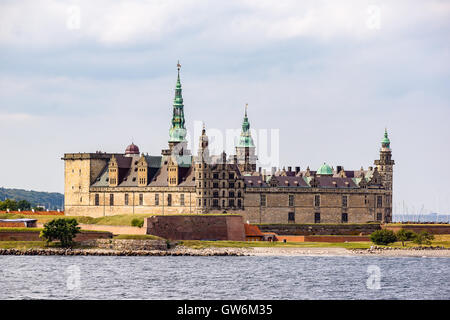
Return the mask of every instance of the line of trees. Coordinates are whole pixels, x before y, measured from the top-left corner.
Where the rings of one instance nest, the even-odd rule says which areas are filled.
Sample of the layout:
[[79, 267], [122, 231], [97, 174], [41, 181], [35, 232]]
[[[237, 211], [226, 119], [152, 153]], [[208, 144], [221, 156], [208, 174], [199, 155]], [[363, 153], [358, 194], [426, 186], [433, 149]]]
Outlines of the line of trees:
[[396, 234], [392, 230], [384, 229], [378, 230], [374, 232], [370, 235], [370, 240], [374, 243], [378, 245], [388, 245], [397, 241], [401, 241], [403, 247], [405, 246], [405, 242], [410, 241], [417, 244], [421, 245], [423, 244], [430, 245], [432, 240], [434, 239], [434, 235], [428, 233], [428, 232], [424, 231], [417, 233], [401, 228]]
[[12, 199], [7, 199], [3, 201], [0, 201], [0, 211], [5, 211], [9, 209], [11, 211], [19, 211], [17, 210], [24, 211], [33, 209], [36, 211], [42, 211], [43, 209], [44, 208], [34, 206], [29, 202], [26, 200], [21, 200], [17, 201]]

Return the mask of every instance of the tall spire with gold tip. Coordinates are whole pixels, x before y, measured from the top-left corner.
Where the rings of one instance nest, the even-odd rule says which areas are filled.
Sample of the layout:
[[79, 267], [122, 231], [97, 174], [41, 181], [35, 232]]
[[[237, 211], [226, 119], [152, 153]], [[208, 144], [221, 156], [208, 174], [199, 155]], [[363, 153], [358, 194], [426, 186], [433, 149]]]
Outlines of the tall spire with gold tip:
[[173, 106], [173, 110], [172, 125], [169, 131], [169, 143], [184, 142], [186, 135], [185, 123], [184, 112], [184, 107], [182, 93], [182, 88], [180, 78], [180, 73], [181, 65], [178, 60], [177, 67], [178, 73], [176, 86], [175, 91], [175, 96]]

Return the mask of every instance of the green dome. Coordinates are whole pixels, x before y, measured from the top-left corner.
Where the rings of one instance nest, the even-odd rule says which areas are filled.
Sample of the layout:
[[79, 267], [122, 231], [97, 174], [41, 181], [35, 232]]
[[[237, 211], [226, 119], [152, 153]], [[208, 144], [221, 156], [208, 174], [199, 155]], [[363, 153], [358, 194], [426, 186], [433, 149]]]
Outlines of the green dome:
[[331, 167], [325, 163], [317, 170], [316, 174], [319, 175], [332, 175], [333, 173], [333, 171]]

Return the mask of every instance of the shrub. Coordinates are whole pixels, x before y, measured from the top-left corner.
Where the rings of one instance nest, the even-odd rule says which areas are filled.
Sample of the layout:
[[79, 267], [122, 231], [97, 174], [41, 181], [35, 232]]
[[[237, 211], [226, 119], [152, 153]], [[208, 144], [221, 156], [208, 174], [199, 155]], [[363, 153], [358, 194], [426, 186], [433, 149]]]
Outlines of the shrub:
[[132, 219], [131, 224], [133, 226], [135, 226], [141, 228], [144, 224], [144, 219], [137, 218], [133, 218], [135, 219]]
[[432, 240], [434, 239], [434, 236], [425, 231], [423, 231], [418, 234], [416, 234], [413, 240], [414, 243], [421, 245], [421, 244], [425, 244], [430, 245]]
[[370, 240], [374, 243], [378, 245], [387, 245], [396, 241], [397, 239], [395, 234], [393, 231], [385, 229], [381, 229], [383, 230], [378, 230], [374, 232], [370, 235]]
[[396, 234], [397, 240], [401, 241], [402, 242], [402, 246], [404, 246], [404, 242], [406, 241], [410, 241], [414, 239], [416, 235], [415, 233], [409, 230], [401, 228]]
[[62, 247], [70, 247], [73, 243], [73, 239], [80, 231], [80, 227], [78, 227], [78, 222], [74, 219], [67, 219], [62, 218], [58, 219], [55, 219], [45, 224], [44, 225], [44, 230], [41, 231], [40, 236], [42, 238], [47, 242], [47, 244], [54, 240], [59, 240]]

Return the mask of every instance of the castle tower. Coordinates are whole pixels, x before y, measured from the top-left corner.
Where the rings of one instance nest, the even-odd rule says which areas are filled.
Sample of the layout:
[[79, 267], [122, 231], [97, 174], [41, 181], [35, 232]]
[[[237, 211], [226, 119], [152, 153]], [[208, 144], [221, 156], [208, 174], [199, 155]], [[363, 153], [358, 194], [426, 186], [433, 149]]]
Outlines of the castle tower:
[[392, 159], [392, 151], [390, 147], [390, 141], [388, 135], [387, 129], [385, 129], [384, 137], [381, 143], [380, 155], [380, 159], [375, 160], [374, 163], [377, 167], [378, 171], [381, 175], [382, 183], [386, 190], [386, 195], [382, 205], [385, 209], [383, 222], [392, 222], [392, 205], [393, 183], [393, 167], [395, 163]]
[[257, 158], [255, 154], [255, 147], [254, 142], [251, 136], [250, 129], [250, 125], [247, 114], [248, 103], [245, 107], [245, 112], [244, 119], [242, 125], [241, 135], [240, 136], [239, 141], [236, 147], [236, 158], [238, 166], [241, 172], [252, 172], [256, 171], [256, 162]]
[[199, 143], [198, 156], [196, 157], [195, 166], [196, 196], [197, 194], [197, 213], [206, 213], [209, 211], [210, 203], [210, 183], [211, 175], [209, 163], [210, 163], [209, 159], [208, 136], [207, 138], [205, 127], [203, 127], [202, 134], [199, 138]]
[[108, 165], [109, 177], [109, 186], [111, 187], [115, 187], [118, 185], [119, 175], [119, 169], [117, 160], [113, 154], [110, 160]]
[[181, 66], [178, 61], [177, 67], [178, 73], [176, 86], [175, 91], [175, 96], [173, 106], [173, 114], [171, 123], [171, 127], [169, 131], [169, 147], [172, 154], [181, 155], [186, 153], [186, 139], [185, 141], [186, 134], [184, 112], [184, 107], [182, 93], [182, 88], [180, 78], [180, 70]]

